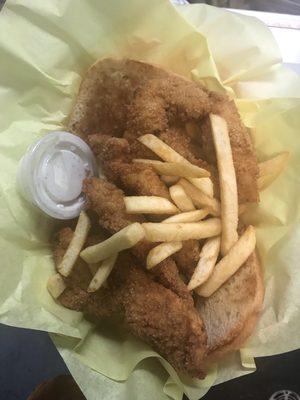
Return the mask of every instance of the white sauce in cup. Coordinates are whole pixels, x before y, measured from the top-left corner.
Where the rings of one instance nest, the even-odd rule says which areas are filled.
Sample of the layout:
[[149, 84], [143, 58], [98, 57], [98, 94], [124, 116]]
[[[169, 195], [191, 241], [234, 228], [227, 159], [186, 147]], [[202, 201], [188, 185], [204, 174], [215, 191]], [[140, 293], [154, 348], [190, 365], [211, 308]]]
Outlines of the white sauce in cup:
[[21, 193], [26, 200], [38, 207], [44, 212], [50, 216], [59, 219], [71, 219], [77, 217], [84, 206], [85, 202], [85, 197], [82, 191], [82, 183], [85, 178], [89, 176], [95, 176], [97, 173], [97, 165], [93, 153], [87, 144], [80, 138], [70, 133], [62, 131], [53, 131], [45, 136], [29, 148], [23, 157], [20, 162], [18, 173], [18, 185]]

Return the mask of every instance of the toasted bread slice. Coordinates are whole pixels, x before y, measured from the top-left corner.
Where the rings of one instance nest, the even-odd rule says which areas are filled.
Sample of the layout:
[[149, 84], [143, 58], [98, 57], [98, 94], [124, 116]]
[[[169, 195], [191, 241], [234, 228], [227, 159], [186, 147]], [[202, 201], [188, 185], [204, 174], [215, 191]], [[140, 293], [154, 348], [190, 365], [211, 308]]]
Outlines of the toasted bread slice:
[[218, 290], [213, 295], [206, 299], [198, 297], [196, 304], [206, 329], [208, 338], [208, 358], [213, 361], [228, 352], [240, 348], [253, 331], [258, 317], [261, 310], [264, 296], [264, 291], [263, 276], [261, 266], [257, 254], [253, 253], [242, 267]]

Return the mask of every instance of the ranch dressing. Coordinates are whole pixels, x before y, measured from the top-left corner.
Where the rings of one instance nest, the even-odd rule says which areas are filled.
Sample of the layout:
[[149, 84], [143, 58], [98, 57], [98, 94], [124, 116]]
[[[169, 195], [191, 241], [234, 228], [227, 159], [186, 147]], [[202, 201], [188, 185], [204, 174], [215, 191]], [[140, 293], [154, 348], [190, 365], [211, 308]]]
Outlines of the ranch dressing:
[[70, 133], [63, 131], [53, 131], [45, 136], [36, 143], [31, 146], [21, 160], [19, 165], [18, 176], [18, 185], [21, 193], [25, 199], [39, 208], [51, 217], [59, 219], [71, 219], [77, 217], [85, 204], [85, 197], [82, 191], [82, 184], [85, 177], [97, 175], [97, 166], [92, 152], [88, 145], [80, 138]]

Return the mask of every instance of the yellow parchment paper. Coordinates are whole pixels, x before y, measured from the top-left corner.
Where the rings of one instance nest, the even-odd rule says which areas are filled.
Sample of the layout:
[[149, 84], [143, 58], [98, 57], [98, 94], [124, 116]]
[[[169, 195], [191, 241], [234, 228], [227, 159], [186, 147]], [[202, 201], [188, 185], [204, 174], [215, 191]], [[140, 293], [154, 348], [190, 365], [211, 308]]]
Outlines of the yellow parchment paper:
[[[180, 400], [184, 391], [191, 400], [197, 400], [213, 385], [254, 370], [253, 356], [270, 355], [299, 348], [300, 313], [298, 256], [300, 241], [299, 205], [300, 195], [298, 171], [300, 166], [300, 85], [298, 77], [281, 66], [279, 51], [269, 31], [257, 20], [203, 5], [175, 8], [166, 0], [99, 1], [95, 0], [26, 0], [8, 0], [0, 15], [0, 248], [1, 254], [0, 283], [0, 322], [11, 325], [48, 331], [76, 380], [88, 399], [171, 399]], [[263, 159], [282, 150], [289, 150], [292, 156], [286, 173], [262, 194], [261, 204], [246, 217], [257, 226], [259, 247], [266, 271], [266, 297], [262, 317], [254, 335], [241, 352], [243, 364], [239, 352], [228, 357], [212, 369], [204, 381], [179, 377], [171, 366], [147, 346], [125, 332], [112, 330], [108, 324], [97, 329], [83, 319], [81, 314], [65, 309], [54, 302], [47, 292], [45, 285], [47, 278], [53, 271], [53, 263], [48, 240], [55, 224], [22, 200], [16, 189], [17, 164], [29, 145], [48, 131], [63, 127], [81, 78], [88, 67], [99, 58], [105, 56], [131, 57], [160, 64], [180, 74], [200, 80], [210, 88], [225, 90], [235, 98], [244, 121], [251, 129], [259, 157]]]

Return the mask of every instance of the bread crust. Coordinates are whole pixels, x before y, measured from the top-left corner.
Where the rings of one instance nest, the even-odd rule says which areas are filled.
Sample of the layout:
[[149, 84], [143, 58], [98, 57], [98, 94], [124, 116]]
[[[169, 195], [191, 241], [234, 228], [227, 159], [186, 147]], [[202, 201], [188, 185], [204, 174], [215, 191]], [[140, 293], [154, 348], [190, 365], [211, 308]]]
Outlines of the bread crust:
[[[262, 267], [256, 250], [249, 258], [236, 274], [227, 281], [217, 292], [207, 299], [199, 299], [197, 303], [197, 307], [205, 325], [209, 340], [208, 343], [208, 353], [207, 362], [213, 362], [221, 358], [227, 353], [241, 348], [253, 331], [261, 311], [264, 297], [264, 288]], [[219, 328], [218, 334], [214, 331]], [[218, 316], [217, 323], [215, 317]]]

